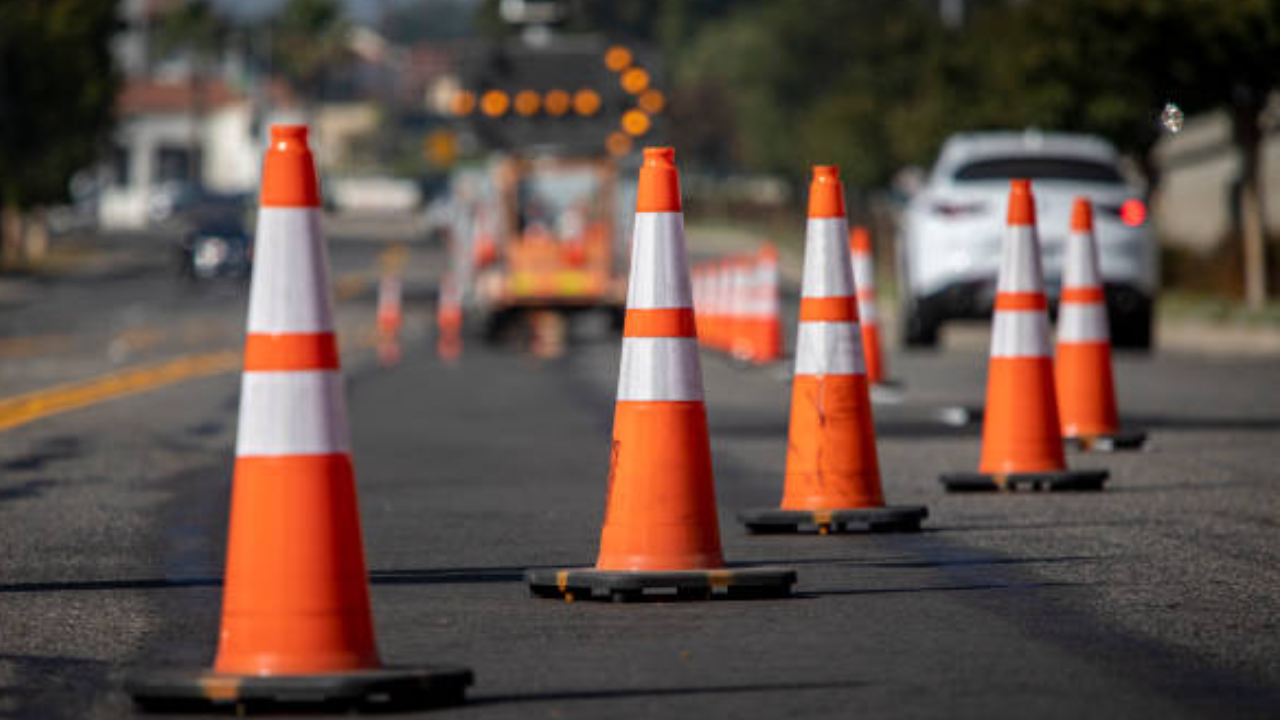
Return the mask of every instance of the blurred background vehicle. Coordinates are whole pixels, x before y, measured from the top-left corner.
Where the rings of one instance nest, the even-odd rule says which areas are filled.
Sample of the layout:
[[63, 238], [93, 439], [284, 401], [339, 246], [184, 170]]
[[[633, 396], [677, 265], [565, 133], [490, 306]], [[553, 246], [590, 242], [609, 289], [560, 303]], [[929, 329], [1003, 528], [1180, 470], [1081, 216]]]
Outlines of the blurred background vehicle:
[[210, 202], [188, 209], [177, 224], [180, 230], [177, 243], [179, 275], [193, 281], [203, 281], [218, 278], [248, 279], [252, 268], [253, 245], [252, 238], [247, 229], [245, 203], [231, 200], [224, 200], [217, 202]]
[[1010, 178], [1032, 179], [1043, 265], [1051, 308], [1056, 307], [1073, 198], [1081, 195], [1092, 201], [1113, 340], [1118, 347], [1150, 348], [1153, 308], [1158, 286], [1158, 254], [1142, 189], [1124, 178], [1114, 146], [1095, 135], [1028, 132], [984, 132], [956, 134], [946, 141], [925, 184], [911, 200], [903, 216], [898, 262], [903, 339], [908, 346], [927, 347], [936, 346], [940, 327], [949, 320], [989, 317], [992, 309]]

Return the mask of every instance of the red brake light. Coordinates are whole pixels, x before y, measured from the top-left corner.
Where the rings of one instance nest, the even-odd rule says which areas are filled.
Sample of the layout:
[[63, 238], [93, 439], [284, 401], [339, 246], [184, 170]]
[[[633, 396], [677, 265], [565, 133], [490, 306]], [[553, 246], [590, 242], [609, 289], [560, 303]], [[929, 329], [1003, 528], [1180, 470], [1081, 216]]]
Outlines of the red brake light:
[[1147, 217], [1147, 207], [1141, 200], [1135, 199], [1129, 199], [1121, 205], [1119, 213], [1121, 219], [1124, 224], [1131, 227], [1136, 227], [1142, 225], [1145, 221]]

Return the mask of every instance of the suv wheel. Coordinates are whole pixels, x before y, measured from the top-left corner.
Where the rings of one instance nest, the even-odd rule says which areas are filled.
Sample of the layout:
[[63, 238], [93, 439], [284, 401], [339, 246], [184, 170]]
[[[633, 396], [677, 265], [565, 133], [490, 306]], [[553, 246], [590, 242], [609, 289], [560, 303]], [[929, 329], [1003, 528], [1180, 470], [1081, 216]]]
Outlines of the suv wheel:
[[1150, 298], [1134, 298], [1124, 304], [1123, 308], [1117, 309], [1109, 319], [1111, 324], [1111, 338], [1113, 347], [1120, 349], [1144, 351], [1148, 351], [1152, 348], [1153, 302]]
[[936, 314], [925, 303], [918, 301], [905, 309], [903, 316], [903, 337], [905, 346], [909, 348], [933, 348], [937, 346], [940, 322]]

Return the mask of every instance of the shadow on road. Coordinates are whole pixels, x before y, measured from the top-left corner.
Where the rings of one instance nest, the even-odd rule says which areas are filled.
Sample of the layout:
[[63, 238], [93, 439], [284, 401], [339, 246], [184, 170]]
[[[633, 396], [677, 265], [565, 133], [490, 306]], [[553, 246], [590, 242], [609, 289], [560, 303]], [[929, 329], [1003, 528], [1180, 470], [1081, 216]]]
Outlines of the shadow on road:
[[69, 436], [56, 436], [39, 442], [31, 453], [6, 461], [0, 465], [0, 470], [19, 472], [24, 471], [36, 470], [51, 462], [74, 459], [84, 454], [83, 442], [78, 438]]
[[1064, 587], [1087, 587], [1093, 583], [1061, 582], [994, 582], [957, 585], [878, 588], [808, 589], [801, 593], [797, 593], [796, 597], [858, 596], [888, 594], [913, 594], [937, 592], [950, 592], [1004, 590], [1013, 590], [1022, 591]]
[[595, 690], [575, 690], [540, 692], [536, 693], [486, 696], [478, 695], [471, 698], [468, 704], [472, 705], [603, 700], [649, 697], [670, 697], [708, 695], [744, 694], [753, 693], [845, 689], [857, 689], [865, 687], [868, 683], [857, 681], [836, 681], [832, 682], [793, 683], [778, 683], [732, 686], [709, 686], [678, 688], [650, 688]]

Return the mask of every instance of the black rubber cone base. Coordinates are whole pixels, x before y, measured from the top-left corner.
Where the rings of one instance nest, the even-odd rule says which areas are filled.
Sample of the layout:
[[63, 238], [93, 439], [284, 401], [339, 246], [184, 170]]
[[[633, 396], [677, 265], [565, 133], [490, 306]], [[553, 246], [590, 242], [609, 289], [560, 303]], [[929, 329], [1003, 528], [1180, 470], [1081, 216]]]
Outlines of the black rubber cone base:
[[1016, 491], [1020, 490], [1045, 491], [1092, 491], [1101, 490], [1110, 473], [1105, 470], [1067, 470], [1055, 472], [994, 474], [976, 473], [951, 473], [940, 476], [940, 481], [948, 492]]
[[677, 571], [609, 571], [592, 568], [556, 569], [532, 569], [526, 571], [525, 577], [532, 594], [538, 597], [561, 598], [569, 602], [577, 600], [610, 600], [616, 602], [733, 599], [756, 599], [789, 597], [797, 576], [794, 569], [781, 567], [751, 567]]
[[1145, 431], [1122, 431], [1113, 434], [1073, 437], [1063, 440], [1069, 448], [1087, 451], [1109, 452], [1142, 449], [1148, 436]]
[[326, 674], [264, 676], [223, 674], [207, 669], [167, 669], [135, 672], [125, 679], [125, 688], [140, 709], [150, 712], [232, 712], [236, 713], [298, 711], [386, 711], [454, 705], [464, 701], [466, 688], [473, 682], [472, 670], [456, 667], [427, 667], [423, 668], [383, 668]]
[[884, 507], [810, 511], [805, 510], [761, 509], [742, 512], [737, 516], [750, 532], [758, 534], [792, 534], [806, 532], [815, 532], [821, 535], [836, 533], [867, 532], [919, 532], [921, 521], [929, 515], [925, 506], [887, 506]]

